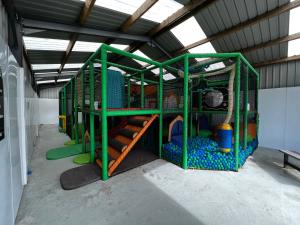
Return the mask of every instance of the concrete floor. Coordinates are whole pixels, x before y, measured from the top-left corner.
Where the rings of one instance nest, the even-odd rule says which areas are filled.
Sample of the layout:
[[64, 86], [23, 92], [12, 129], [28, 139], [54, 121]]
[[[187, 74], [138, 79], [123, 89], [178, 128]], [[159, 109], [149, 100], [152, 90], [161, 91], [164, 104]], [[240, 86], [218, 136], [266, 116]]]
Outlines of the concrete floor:
[[105, 183], [100, 181], [73, 191], [65, 191], [60, 188], [59, 177], [62, 172], [73, 167], [72, 158], [63, 159], [55, 161], [46, 161], [45, 154], [49, 148], [61, 146], [67, 138], [62, 134], [58, 134], [56, 126], [41, 126], [40, 135], [31, 164], [32, 174], [29, 179], [29, 183], [25, 188], [17, 219], [17, 225], [116, 225], [172, 224], [185, 225], [197, 224], [204, 225], [300, 225], [300, 173], [290, 168], [282, 169], [282, 155], [275, 151], [264, 149], [257, 150], [253, 156], [249, 158], [239, 173], [231, 172], [203, 171], [191, 170], [185, 171], [178, 167], [163, 160], [157, 160], [151, 163], [112, 178]]

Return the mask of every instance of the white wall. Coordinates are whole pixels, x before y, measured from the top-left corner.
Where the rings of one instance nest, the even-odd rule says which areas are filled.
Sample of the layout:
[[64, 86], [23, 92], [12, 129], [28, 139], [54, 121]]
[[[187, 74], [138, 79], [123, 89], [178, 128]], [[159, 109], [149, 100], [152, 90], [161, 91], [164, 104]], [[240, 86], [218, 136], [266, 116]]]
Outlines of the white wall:
[[259, 109], [260, 117], [259, 134], [259, 138], [260, 146], [277, 149], [284, 148], [288, 150], [300, 151], [300, 103], [299, 99], [300, 93], [300, 87], [292, 87], [288, 88], [264, 89], [259, 91]]
[[39, 123], [42, 124], [58, 124], [59, 108], [59, 100], [57, 99], [51, 99], [43, 98], [39, 98]]

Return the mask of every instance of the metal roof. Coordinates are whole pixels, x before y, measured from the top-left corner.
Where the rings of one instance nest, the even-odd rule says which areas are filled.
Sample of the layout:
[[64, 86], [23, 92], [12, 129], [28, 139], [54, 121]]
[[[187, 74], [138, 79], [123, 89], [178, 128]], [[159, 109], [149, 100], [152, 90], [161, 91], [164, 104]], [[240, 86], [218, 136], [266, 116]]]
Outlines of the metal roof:
[[[255, 1], [228, 0], [224, 1], [217, 1], [213, 4], [210, 5], [196, 14], [195, 17], [198, 22], [207, 36], [210, 36], [217, 33], [246, 21], [273, 9], [281, 5], [289, 2], [289, 0], [269, 1], [265, 0]], [[217, 52], [226, 52], [239, 51], [244, 48], [252, 46], [281, 37], [288, 35], [289, 19], [289, 13], [285, 13], [278, 16], [263, 20], [256, 24], [245, 28], [232, 34], [226, 36], [220, 40], [212, 41], [212, 44], [215, 48]], [[279, 45], [275, 45], [271, 47], [244, 54], [248, 60], [253, 63], [261, 62], [262, 61], [276, 59], [287, 56], [287, 43]]]
[[[271, 10], [281, 5], [289, 2], [289, 0], [217, 0], [205, 8], [193, 15], [207, 36], [211, 36]], [[229, 52], [236, 51], [282, 37], [287, 36], [289, 27], [289, 11], [278, 16], [263, 20], [256, 24], [245, 28], [239, 31], [211, 42], [217, 52]], [[16, 9], [22, 17], [38, 20], [42, 20], [67, 24], [77, 24], [80, 12], [85, 2], [78, 0], [33, 0], [29, 1], [25, 0], [15, 0]], [[127, 14], [95, 5], [84, 26], [91, 28], [112, 31], [118, 31], [129, 15]], [[288, 43], [276, 45], [244, 54], [252, 64], [263, 61], [282, 58], [287, 56]], [[64, 52], [28, 51], [29, 58], [32, 64], [39, 63], [60, 63]], [[154, 40], [161, 45], [167, 52], [172, 53], [184, 47], [180, 42], [169, 30], [158, 36]], [[70, 33], [46, 30], [35, 30], [26, 28], [24, 31], [26, 36], [62, 39], [70, 39]], [[128, 33], [142, 35], [146, 35], [151, 29], [155, 27], [158, 23], [144, 19], [139, 19], [128, 31]], [[143, 46], [140, 50], [153, 59], [158, 59], [166, 55], [156, 47], [149, 44]], [[75, 63], [84, 62], [91, 53], [81, 52], [72, 52], [67, 63]], [[80, 34], [78, 39], [79, 41], [104, 42], [108, 39], [97, 36], [84, 35]], [[130, 44], [132, 41], [116, 39], [114, 43], [125, 44]], [[136, 65], [136, 62], [130, 60], [120, 61], [129, 65]], [[189, 4], [189, 0], [175, 0], [184, 5]]]

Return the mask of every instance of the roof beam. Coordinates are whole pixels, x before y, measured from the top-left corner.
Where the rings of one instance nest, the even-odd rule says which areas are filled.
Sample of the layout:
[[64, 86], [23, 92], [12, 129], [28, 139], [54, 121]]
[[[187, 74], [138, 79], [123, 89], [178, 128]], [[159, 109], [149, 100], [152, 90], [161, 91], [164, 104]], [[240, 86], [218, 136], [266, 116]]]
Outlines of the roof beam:
[[150, 42], [151, 38], [141, 35], [136, 35], [128, 34], [120, 32], [115, 32], [96, 29], [79, 26], [70, 25], [58, 23], [48, 22], [36, 20], [28, 19], [24, 19], [23, 22], [23, 26], [27, 28], [39, 29], [50, 30], [72, 33], [89, 35], [94, 36], [106, 37], [111, 38], [116, 38], [120, 39], [136, 41], [143, 42]]
[[204, 39], [200, 40], [185, 47], [175, 52], [178, 54], [193, 48], [204, 44], [221, 38], [228, 35], [236, 32], [244, 28], [255, 24], [261, 21], [281, 14], [300, 6], [300, 0], [295, 0], [294, 2], [290, 2], [265, 13], [257, 16], [252, 19], [248, 20], [230, 28], [213, 35]]
[[129, 17], [128, 17], [126, 21], [121, 25], [121, 29], [119, 29], [123, 32], [127, 32], [132, 25], [148, 11], [158, 0], [147, 0]]
[[300, 55], [294, 55], [296, 56], [292, 56], [288, 57], [275, 60], [265, 61], [267, 62], [258, 63], [253, 65], [255, 68], [262, 67], [270, 65], [284, 63], [293, 61], [297, 61], [300, 60]]
[[[79, 23], [82, 27], [86, 21], [91, 12], [96, 0], [85, 0], [85, 4], [81, 11], [79, 21]], [[61, 65], [59, 69], [59, 74], [62, 71], [66, 63], [69, 58], [73, 48], [78, 38], [78, 33], [73, 33], [71, 36], [70, 41], [68, 45], [67, 49], [63, 58], [62, 61]]]
[[275, 45], [285, 43], [290, 41], [295, 40], [300, 38], [300, 32], [287, 36], [275, 39], [274, 40], [263, 43], [250, 47], [243, 49], [240, 50], [242, 51], [240, 52], [245, 53], [257, 50], [263, 48], [269, 47]]

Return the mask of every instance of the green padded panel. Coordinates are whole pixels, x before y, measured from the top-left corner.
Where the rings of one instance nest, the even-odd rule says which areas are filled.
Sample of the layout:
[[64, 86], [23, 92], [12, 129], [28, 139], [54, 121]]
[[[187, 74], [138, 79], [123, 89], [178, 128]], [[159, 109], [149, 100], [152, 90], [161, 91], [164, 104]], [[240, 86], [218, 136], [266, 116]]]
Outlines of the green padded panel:
[[65, 146], [74, 145], [76, 144], [76, 140], [68, 140], [70, 141], [66, 141], [64, 144]]
[[74, 156], [73, 162], [76, 164], [82, 165], [87, 164], [91, 163], [90, 162], [90, 153], [83, 153], [85, 154], [81, 154], [75, 157]]

